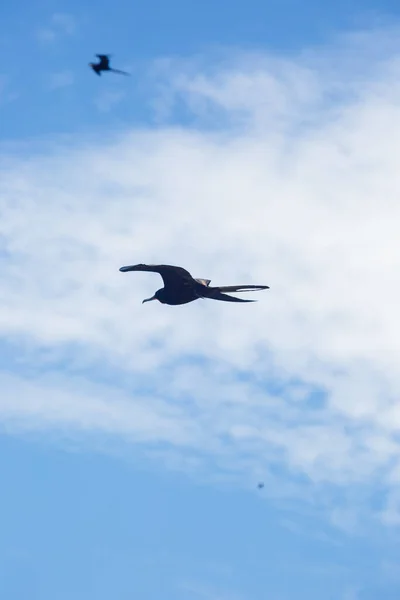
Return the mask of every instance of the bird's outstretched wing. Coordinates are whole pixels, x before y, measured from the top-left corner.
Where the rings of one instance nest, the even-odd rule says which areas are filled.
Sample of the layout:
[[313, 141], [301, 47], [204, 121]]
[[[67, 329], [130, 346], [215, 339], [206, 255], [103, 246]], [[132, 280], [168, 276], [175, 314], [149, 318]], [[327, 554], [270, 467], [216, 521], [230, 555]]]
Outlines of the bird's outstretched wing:
[[164, 282], [164, 287], [171, 286], [175, 287], [189, 284], [194, 281], [191, 275], [188, 271], [181, 267], [169, 265], [155, 265], [137, 264], [139, 265], [124, 266], [119, 269], [121, 272], [136, 271], [154, 272], [160, 274]]
[[109, 67], [109, 59], [110, 55], [104, 55], [96, 54], [96, 55], [100, 60], [100, 66], [105, 68]]

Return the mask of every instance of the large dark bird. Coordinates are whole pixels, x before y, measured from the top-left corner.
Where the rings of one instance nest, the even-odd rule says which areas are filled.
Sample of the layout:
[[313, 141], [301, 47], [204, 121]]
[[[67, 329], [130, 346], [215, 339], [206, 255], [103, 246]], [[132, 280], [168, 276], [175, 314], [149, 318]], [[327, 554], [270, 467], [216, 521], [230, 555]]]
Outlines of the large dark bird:
[[245, 300], [227, 295], [224, 292], [259, 291], [265, 289], [269, 289], [269, 286], [263, 286], [245, 285], [209, 287], [211, 280], [205, 279], [194, 279], [187, 270], [181, 267], [168, 265], [153, 265], [137, 264], [139, 265], [124, 266], [119, 269], [121, 272], [136, 271], [145, 271], [159, 273], [163, 279], [164, 287], [158, 290], [153, 297], [143, 300], [143, 303], [153, 300], [157, 300], [163, 304], [176, 305], [185, 304], [201, 298], [207, 298], [224, 301], [233, 302], [254, 302], [254, 300]]
[[111, 68], [109, 65], [110, 60], [109, 59], [109, 55], [102, 55], [96, 54], [96, 56], [100, 59], [98, 63], [89, 63], [89, 65], [98, 76], [101, 76], [101, 71], [110, 71], [126, 75], [130, 75], [127, 72]]

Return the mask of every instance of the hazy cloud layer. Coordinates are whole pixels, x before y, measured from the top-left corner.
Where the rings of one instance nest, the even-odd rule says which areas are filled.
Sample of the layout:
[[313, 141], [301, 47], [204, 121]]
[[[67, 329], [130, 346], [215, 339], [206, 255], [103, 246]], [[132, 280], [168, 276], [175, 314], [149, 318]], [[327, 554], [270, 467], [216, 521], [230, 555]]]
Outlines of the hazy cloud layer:
[[[162, 91], [154, 106], [172, 116], [176, 101], [185, 103], [192, 125], [130, 131], [114, 139], [61, 141], [4, 156], [0, 176], [1, 295], [0, 330], [8, 360], [0, 379], [2, 391], [0, 415], [5, 427], [85, 430], [116, 435], [133, 442], [164, 443], [184, 461], [203, 462], [235, 477], [262, 477], [274, 486], [273, 494], [317, 499], [321, 506], [335, 506], [332, 516], [342, 523], [370, 510], [372, 491], [382, 499], [373, 509], [389, 524], [400, 520], [399, 403], [400, 324], [398, 310], [400, 290], [399, 203], [400, 88], [398, 75], [400, 51], [389, 31], [384, 51], [377, 43], [384, 34], [351, 36], [338, 46], [290, 60], [271, 57], [240, 57], [217, 68], [164, 61], [157, 66]], [[162, 285], [157, 274], [119, 274], [120, 265], [139, 262], [179, 264], [216, 284], [267, 283], [272, 289], [252, 296], [260, 302], [241, 306], [203, 300], [180, 308], [140, 303]], [[378, 51], [361, 59], [364, 46]], [[345, 54], [344, 68], [337, 61]]]

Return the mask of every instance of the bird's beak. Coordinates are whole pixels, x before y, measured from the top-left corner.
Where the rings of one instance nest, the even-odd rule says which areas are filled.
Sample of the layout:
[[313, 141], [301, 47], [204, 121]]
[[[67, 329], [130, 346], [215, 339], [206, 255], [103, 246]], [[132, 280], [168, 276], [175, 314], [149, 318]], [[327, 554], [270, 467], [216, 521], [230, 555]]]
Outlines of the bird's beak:
[[133, 270], [133, 265], [129, 266], [123, 266], [118, 270], [121, 272], [127, 272], [131, 270]]
[[153, 297], [146, 299], [143, 300], [142, 303], [148, 302], [154, 300], [156, 300], [156, 296], [154, 295]]

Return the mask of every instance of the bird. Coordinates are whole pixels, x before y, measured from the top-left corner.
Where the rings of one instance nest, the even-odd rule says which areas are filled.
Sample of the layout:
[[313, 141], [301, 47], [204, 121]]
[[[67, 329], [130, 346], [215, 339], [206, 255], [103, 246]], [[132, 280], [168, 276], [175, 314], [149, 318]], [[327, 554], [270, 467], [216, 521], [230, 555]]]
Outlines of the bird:
[[264, 488], [264, 484], [263, 482], [259, 482], [257, 486], [259, 488], [257, 489], [262, 489]]
[[95, 54], [100, 59], [98, 63], [89, 63], [89, 65], [98, 76], [101, 76], [101, 71], [110, 71], [126, 75], [130, 75], [129, 73], [120, 70], [114, 69], [109, 66], [110, 58], [109, 60], [110, 55], [105, 55]]
[[175, 305], [179, 305], [186, 304], [200, 298], [206, 298], [223, 301], [232, 302], [254, 302], [254, 300], [247, 300], [227, 295], [223, 292], [256, 291], [269, 289], [269, 286], [261, 285], [257, 286], [253, 285], [220, 286], [214, 287], [209, 285], [212, 280], [206, 279], [194, 279], [187, 270], [179, 266], [167, 265], [156, 265], [136, 264], [138, 265], [122, 266], [119, 270], [120, 272], [139, 271], [148, 272], [152, 272], [160, 274], [164, 283], [164, 287], [160, 289], [151, 297], [143, 300], [142, 303], [157, 300], [162, 304]]

